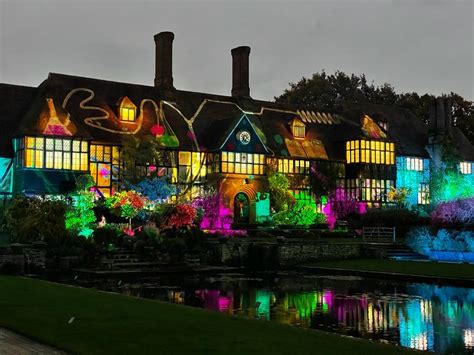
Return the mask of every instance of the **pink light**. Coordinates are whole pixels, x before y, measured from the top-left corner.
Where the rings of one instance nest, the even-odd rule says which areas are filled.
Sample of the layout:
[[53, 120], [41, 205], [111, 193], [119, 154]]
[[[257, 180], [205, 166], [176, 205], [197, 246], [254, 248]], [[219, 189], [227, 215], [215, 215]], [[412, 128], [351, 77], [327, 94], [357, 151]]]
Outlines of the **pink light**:
[[332, 307], [332, 296], [333, 298], [332, 291], [330, 290], [326, 291], [325, 291], [323, 295], [323, 301], [326, 305], [327, 304], [329, 311]]
[[55, 124], [48, 124], [43, 133], [43, 134], [50, 135], [66, 136], [70, 136], [72, 135], [64, 126]]

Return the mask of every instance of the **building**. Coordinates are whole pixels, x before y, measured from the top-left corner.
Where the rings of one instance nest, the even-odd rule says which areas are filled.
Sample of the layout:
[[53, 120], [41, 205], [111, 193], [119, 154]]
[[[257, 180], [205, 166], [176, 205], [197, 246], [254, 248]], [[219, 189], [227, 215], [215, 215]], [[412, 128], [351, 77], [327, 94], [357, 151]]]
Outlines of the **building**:
[[331, 178], [344, 191], [346, 197], [375, 206], [389, 203], [387, 194], [391, 187], [410, 187], [409, 204], [413, 206], [430, 204], [430, 174], [439, 144], [447, 134], [452, 138], [461, 158], [458, 171], [474, 182], [472, 167], [474, 148], [459, 129], [452, 126], [448, 99], [438, 99], [434, 106], [432, 128], [426, 126], [410, 112], [404, 109], [371, 105], [345, 105], [336, 112], [322, 112], [316, 108], [274, 103], [251, 98], [249, 84], [249, 47], [238, 47], [231, 50], [233, 67], [231, 96], [225, 96], [179, 90], [173, 86], [172, 55], [173, 32], [163, 32], [154, 36], [156, 47], [156, 73], [154, 86], [145, 86], [51, 73], [38, 88], [0, 84], [1, 166], [1, 191], [6, 196], [19, 193], [49, 195], [69, 193], [73, 190], [77, 176], [91, 174], [99, 194], [108, 195], [119, 187], [121, 172], [121, 145], [124, 138], [131, 135], [140, 138], [152, 134], [163, 149], [163, 158], [146, 166], [148, 176], [167, 176], [191, 197], [199, 193], [204, 183], [212, 185], [222, 193], [225, 208], [237, 223], [255, 223], [265, 220], [270, 212], [267, 172], [270, 168], [292, 176], [292, 192], [297, 199], [320, 202], [310, 182], [321, 172], [333, 168]]

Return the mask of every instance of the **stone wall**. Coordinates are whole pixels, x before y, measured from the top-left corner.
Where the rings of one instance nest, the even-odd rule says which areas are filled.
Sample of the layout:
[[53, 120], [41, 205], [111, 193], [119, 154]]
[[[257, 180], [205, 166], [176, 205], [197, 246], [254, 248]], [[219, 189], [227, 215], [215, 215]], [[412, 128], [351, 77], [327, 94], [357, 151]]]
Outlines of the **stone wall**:
[[0, 272], [19, 274], [40, 274], [44, 272], [46, 267], [46, 243], [40, 242], [36, 242], [32, 244], [13, 244], [7, 249], [3, 250], [0, 254]]
[[342, 244], [310, 242], [297, 243], [293, 242], [288, 242], [279, 244], [278, 253], [279, 251], [279, 261], [281, 266], [289, 266], [319, 260], [340, 259], [357, 258], [361, 256], [361, 243], [356, 243], [348, 244], [346, 243]]
[[319, 260], [357, 258], [362, 256], [363, 249], [360, 243], [343, 243], [339, 244], [323, 242], [315, 240], [292, 240], [281, 238], [266, 241], [255, 238], [236, 239], [226, 238], [221, 238], [217, 241], [210, 241], [208, 244], [209, 255], [208, 259], [210, 263], [219, 265], [240, 266], [259, 269], [270, 269], [280, 267], [287, 267]]

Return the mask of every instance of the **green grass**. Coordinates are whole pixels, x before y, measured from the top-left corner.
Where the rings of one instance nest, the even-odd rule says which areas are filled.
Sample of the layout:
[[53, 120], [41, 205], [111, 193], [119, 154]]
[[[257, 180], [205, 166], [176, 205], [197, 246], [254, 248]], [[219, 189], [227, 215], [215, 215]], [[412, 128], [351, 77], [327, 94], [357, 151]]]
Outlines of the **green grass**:
[[[411, 351], [390, 345], [376, 343], [361, 339], [353, 339], [314, 330], [307, 330], [256, 320], [249, 320], [195, 308], [101, 292], [89, 289], [83, 289], [36, 280], [14, 277], [0, 276], [0, 325], [35, 339], [68, 351], [85, 354], [266, 354], [397, 354]], [[76, 318], [72, 325], [67, 322], [72, 316]]]
[[375, 259], [350, 259], [346, 260], [324, 261], [311, 264], [311, 266], [316, 266], [334, 268], [347, 269], [361, 271], [372, 271], [396, 273], [416, 275], [445, 277], [462, 278], [474, 279], [474, 265], [464, 264], [453, 264], [429, 262], [402, 261]]

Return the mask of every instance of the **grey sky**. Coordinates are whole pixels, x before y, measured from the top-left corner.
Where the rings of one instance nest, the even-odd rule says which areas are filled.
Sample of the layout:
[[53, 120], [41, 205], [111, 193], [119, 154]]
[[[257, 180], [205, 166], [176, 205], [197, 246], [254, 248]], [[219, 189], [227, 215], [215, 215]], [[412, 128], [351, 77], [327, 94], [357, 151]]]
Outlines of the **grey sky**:
[[250, 80], [251, 94], [254, 98], [271, 99], [282, 92], [290, 81], [296, 81], [322, 69], [332, 72], [338, 69], [348, 73], [364, 74], [377, 84], [389, 82], [399, 91], [413, 91], [437, 94], [455, 91], [469, 99], [474, 99], [474, 0], [409, 0], [257, 1], [134, 1], [122, 2], [107, 0], [83, 1], [61, 0], [0, 0], [0, 82], [37, 86], [50, 72], [54, 72], [149, 85], [153, 85], [154, 71], [154, 49], [153, 34], [167, 30], [175, 32], [173, 69], [176, 88], [229, 95], [231, 86], [231, 62], [230, 49], [239, 45], [249, 45], [252, 49], [250, 61]]

